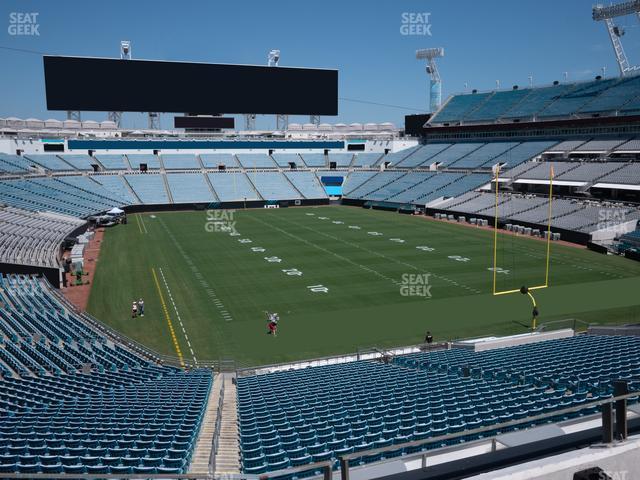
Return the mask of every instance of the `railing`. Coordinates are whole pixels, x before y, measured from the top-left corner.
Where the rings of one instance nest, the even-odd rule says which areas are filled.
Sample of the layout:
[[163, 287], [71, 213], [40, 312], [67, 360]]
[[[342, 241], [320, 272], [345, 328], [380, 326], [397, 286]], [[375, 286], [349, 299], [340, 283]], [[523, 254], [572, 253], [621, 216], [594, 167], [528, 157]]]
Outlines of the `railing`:
[[218, 452], [223, 409], [224, 402], [225, 384], [225, 379], [222, 375], [222, 383], [217, 407], [216, 412], [216, 420], [214, 428], [214, 434], [211, 454], [210, 459], [210, 463], [209, 470], [211, 474], [215, 473], [216, 465], [216, 456]]
[[552, 321], [547, 322], [540, 324], [536, 330], [540, 332], [544, 331], [555, 330], [565, 328], [571, 328], [574, 332], [578, 333], [578, 328], [583, 329], [580, 331], [586, 331], [590, 326], [594, 326], [594, 324], [586, 322], [582, 320], [575, 318], [570, 318], [568, 319], [563, 319]]
[[[614, 437], [611, 418], [612, 412], [611, 405], [616, 402], [616, 431], [622, 438], [626, 438], [626, 401], [633, 398], [637, 399], [640, 392], [631, 393], [563, 409], [497, 424], [421, 440], [402, 443], [380, 448], [365, 450], [344, 455], [339, 458], [342, 480], [349, 480], [349, 460], [366, 456], [382, 455], [386, 452], [396, 451], [408, 448], [417, 448], [432, 444], [445, 444], [452, 440], [475, 435], [492, 434], [481, 440], [494, 442], [498, 433], [496, 431], [513, 428], [523, 424], [538, 423], [546, 423], [555, 417], [577, 413], [581, 411], [598, 407], [602, 407], [602, 423], [603, 433], [602, 437], [603, 443], [611, 443]], [[436, 449], [403, 456], [403, 461], [413, 458], [422, 458], [422, 466], [426, 467], [428, 457], [440, 452]], [[617, 423], [621, 421], [620, 410], [624, 412], [624, 426]], [[377, 463], [384, 463], [388, 460], [373, 462], [369, 465]]]
[[377, 360], [398, 355], [404, 355], [421, 351], [440, 350], [451, 348], [449, 342], [438, 342], [440, 343], [426, 344], [427, 343], [406, 346], [382, 348], [373, 346], [375, 347], [358, 348], [355, 352], [322, 357], [318, 357], [313, 359], [251, 367], [243, 367], [236, 370], [237, 377], [241, 377], [268, 373], [273, 371], [297, 369], [315, 366], [344, 363], [365, 360]]
[[[501, 430], [532, 423], [547, 423], [555, 417], [577, 413], [584, 410], [601, 407], [602, 419], [602, 443], [611, 444], [615, 437], [622, 440], [627, 438], [626, 402], [639, 396], [640, 392], [634, 392], [534, 416], [470, 430], [414, 441], [344, 455], [338, 458], [342, 480], [349, 480], [352, 459], [410, 448], [424, 447], [430, 444], [445, 444], [450, 441], [473, 435], [489, 434], [479, 441], [465, 442], [466, 447], [482, 442], [491, 442], [492, 450], [495, 450], [496, 437]], [[331, 480], [334, 461], [325, 461], [258, 475], [242, 474], [226, 474], [222, 476], [195, 474], [124, 474], [120, 475], [108, 474], [85, 475], [72, 474], [0, 473], [0, 479], [76, 479], [81, 478], [85, 480], [112, 479], [159, 479], [194, 480], [253, 480], [267, 480], [302, 472], [316, 471], [325, 480]], [[402, 456], [403, 461], [422, 457], [422, 467], [426, 469], [428, 457], [453, 449], [451, 447], [444, 447]], [[370, 463], [367, 466], [374, 466], [397, 460], [398, 456], [393, 458]], [[616, 412], [615, 425], [613, 419], [613, 407], [614, 402]]]

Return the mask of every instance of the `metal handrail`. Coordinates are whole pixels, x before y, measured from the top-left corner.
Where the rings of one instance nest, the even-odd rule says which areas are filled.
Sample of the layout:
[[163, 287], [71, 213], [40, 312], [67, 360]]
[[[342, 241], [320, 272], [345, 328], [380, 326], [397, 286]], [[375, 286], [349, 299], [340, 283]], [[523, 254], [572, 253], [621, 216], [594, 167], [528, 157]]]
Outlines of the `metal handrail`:
[[211, 455], [210, 460], [210, 473], [215, 474], [216, 463], [215, 459], [218, 451], [219, 446], [220, 432], [222, 420], [222, 416], [224, 400], [225, 388], [225, 379], [222, 375], [222, 383], [217, 407], [216, 412], [216, 422], [214, 428], [214, 435], [213, 439]]
[[[341, 475], [342, 480], [348, 480], [349, 460], [353, 458], [374, 455], [406, 448], [422, 446], [427, 444], [444, 442], [462, 437], [490, 432], [533, 422], [543, 421], [561, 415], [580, 412], [580, 411], [613, 403], [618, 401], [631, 399], [640, 396], [640, 391], [636, 391], [631, 393], [610, 398], [587, 403], [580, 405], [524, 418], [478, 428], [415, 441], [406, 442], [388, 446], [361, 451], [343, 455], [339, 457], [342, 472]], [[498, 434], [494, 434], [483, 440], [492, 440], [496, 438]], [[424, 456], [427, 455], [423, 452], [414, 456]]]

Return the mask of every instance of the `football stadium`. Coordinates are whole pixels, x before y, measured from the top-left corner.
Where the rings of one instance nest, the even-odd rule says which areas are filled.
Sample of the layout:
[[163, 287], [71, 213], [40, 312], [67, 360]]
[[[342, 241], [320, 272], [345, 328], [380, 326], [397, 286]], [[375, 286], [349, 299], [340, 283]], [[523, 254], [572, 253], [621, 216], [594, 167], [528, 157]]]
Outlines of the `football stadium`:
[[2, 4], [0, 133], [0, 479], [321, 479], [640, 480], [640, 64], [634, 64], [640, 42], [640, 0], [593, 6], [588, 2], [419, 2], [295, 4], [291, 2], [115, 2], [102, 4], [29, 1]]

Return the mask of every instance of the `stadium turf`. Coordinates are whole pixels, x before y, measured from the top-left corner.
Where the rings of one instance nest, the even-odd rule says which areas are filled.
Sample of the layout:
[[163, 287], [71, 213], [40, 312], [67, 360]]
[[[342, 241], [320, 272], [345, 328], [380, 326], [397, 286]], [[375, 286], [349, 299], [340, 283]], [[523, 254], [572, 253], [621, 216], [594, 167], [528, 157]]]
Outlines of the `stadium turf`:
[[[243, 210], [234, 213], [180, 212], [129, 215], [129, 224], [108, 229], [102, 246], [88, 308], [90, 313], [129, 336], [165, 354], [176, 355], [177, 348], [184, 357], [201, 360], [234, 359], [242, 365], [255, 365], [352, 352], [359, 348], [396, 346], [418, 343], [430, 329], [438, 340], [493, 334], [522, 333], [530, 322], [531, 305], [527, 298], [519, 294], [492, 297], [493, 232], [396, 213], [337, 206]], [[623, 258], [606, 256], [575, 247], [552, 244], [549, 288], [534, 292], [541, 312], [539, 321], [570, 325], [573, 319], [598, 323], [640, 320], [640, 264]], [[498, 290], [544, 283], [546, 243], [528, 238], [498, 235]], [[267, 335], [265, 311], [278, 312], [282, 321], [276, 338]], [[131, 302], [141, 297], [145, 300], [145, 318], [130, 319]], [[226, 231], [232, 225], [237, 232]]]

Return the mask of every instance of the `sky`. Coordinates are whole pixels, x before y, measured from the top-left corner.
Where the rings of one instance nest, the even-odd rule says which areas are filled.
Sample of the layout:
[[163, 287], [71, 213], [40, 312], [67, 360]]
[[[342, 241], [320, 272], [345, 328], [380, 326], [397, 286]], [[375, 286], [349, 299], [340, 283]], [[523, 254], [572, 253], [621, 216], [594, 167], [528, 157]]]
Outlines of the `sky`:
[[[339, 116], [322, 118], [323, 123], [392, 122], [402, 127], [405, 114], [428, 111], [428, 82], [424, 63], [415, 59], [416, 48], [444, 47], [446, 56], [438, 61], [443, 84], [443, 98], [466, 89], [491, 90], [499, 80], [501, 88], [529, 85], [531, 75], [535, 86], [558, 80], [587, 80], [605, 71], [607, 77], [619, 74], [605, 25], [591, 19], [592, 0], [324, 0], [311, 2], [307, 0], [184, 0], [176, 1], [152, 0], [2, 0], [0, 8], [0, 117], [65, 118], [65, 112], [46, 111], [41, 55], [17, 50], [54, 54], [119, 58], [120, 40], [131, 40], [133, 58], [142, 59], [254, 64], [266, 64], [269, 49], [281, 49], [280, 65], [339, 69]], [[627, 30], [623, 42], [631, 63], [640, 62], [640, 26], [636, 18], [626, 17], [617, 22]], [[11, 35], [11, 25], [16, 13], [36, 13], [37, 35]], [[145, 128], [147, 119], [138, 114], [125, 114], [123, 124], [128, 128]], [[258, 116], [258, 128], [275, 128], [274, 116]], [[105, 112], [83, 112], [82, 119], [105, 120]], [[163, 115], [161, 126], [168, 129], [173, 123], [169, 115]], [[289, 121], [303, 123], [309, 118], [294, 116]], [[413, 19], [412, 27], [403, 26], [403, 19]], [[415, 29], [408, 36], [406, 28]]]

